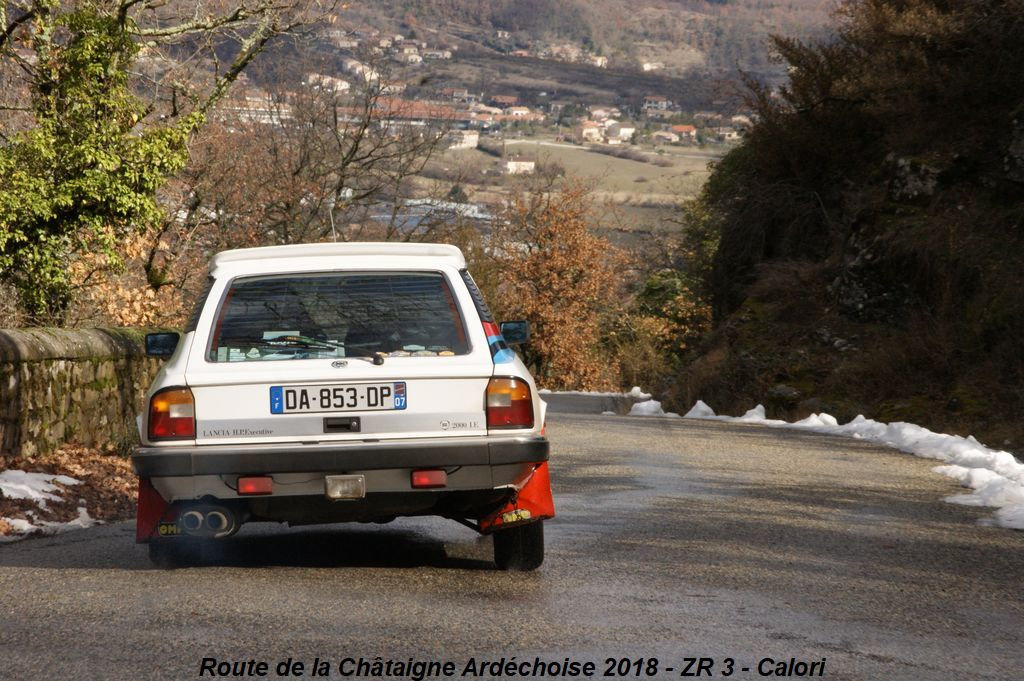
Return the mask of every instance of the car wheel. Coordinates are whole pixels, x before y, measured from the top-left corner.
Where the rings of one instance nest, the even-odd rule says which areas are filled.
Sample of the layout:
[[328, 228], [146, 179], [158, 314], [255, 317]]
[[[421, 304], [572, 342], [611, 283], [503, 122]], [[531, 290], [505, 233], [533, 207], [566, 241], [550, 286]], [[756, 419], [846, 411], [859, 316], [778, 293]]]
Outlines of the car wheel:
[[149, 557], [151, 562], [157, 567], [166, 568], [184, 567], [198, 563], [200, 558], [200, 547], [194, 542], [179, 541], [175, 542], [154, 541], [148, 544]]
[[544, 544], [543, 521], [537, 521], [532, 523], [498, 531], [493, 534], [494, 552], [494, 561], [499, 569], [510, 571], [531, 571], [537, 569], [544, 561]]

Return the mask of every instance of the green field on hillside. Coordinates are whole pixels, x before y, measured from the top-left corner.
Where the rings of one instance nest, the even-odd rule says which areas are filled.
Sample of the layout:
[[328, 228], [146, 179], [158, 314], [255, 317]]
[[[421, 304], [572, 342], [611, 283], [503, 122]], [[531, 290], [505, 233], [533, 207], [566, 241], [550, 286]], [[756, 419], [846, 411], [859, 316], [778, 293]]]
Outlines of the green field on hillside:
[[[591, 151], [587, 147], [533, 140], [506, 140], [505, 145], [505, 158], [519, 158], [535, 160], [542, 165], [558, 164], [569, 175], [593, 182], [595, 194], [605, 201], [628, 205], [673, 205], [696, 194], [708, 176], [708, 163], [717, 157], [714, 153], [686, 147], [661, 147], [658, 154], [654, 150], [625, 145], [614, 148], [641, 152], [650, 162], [615, 157]], [[460, 170], [464, 176], [478, 183], [497, 185], [503, 184], [504, 177], [499, 174], [500, 163], [498, 159], [479, 150], [447, 150], [433, 162], [453, 172]]]

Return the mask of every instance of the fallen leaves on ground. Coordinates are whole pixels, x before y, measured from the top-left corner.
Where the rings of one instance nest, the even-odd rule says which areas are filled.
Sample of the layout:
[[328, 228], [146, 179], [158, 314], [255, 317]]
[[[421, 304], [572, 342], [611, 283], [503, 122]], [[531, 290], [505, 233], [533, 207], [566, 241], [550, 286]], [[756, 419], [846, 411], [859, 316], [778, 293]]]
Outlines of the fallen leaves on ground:
[[27, 520], [37, 525], [39, 521], [68, 522], [78, 517], [78, 508], [84, 506], [90, 517], [107, 522], [126, 519], [134, 516], [136, 504], [137, 479], [127, 458], [116, 453], [87, 448], [76, 445], [66, 445], [54, 453], [36, 457], [0, 458], [0, 470], [18, 470], [68, 476], [80, 480], [81, 484], [69, 485], [55, 483], [60, 489], [61, 501], [48, 501], [45, 510], [31, 499], [10, 499], [0, 496], [0, 536], [11, 534], [13, 527], [3, 518]]

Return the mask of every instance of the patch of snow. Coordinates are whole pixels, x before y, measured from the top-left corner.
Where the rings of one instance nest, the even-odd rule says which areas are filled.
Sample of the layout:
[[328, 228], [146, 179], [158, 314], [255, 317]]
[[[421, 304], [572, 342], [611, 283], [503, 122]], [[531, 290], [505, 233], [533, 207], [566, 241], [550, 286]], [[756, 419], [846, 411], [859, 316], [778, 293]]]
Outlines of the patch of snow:
[[661, 406], [661, 402], [654, 400], [646, 400], [648, 401], [637, 402], [632, 405], [628, 415], [633, 416], [641, 416], [664, 415], [665, 413]]
[[995, 518], [995, 522], [998, 526], [1017, 529], [1024, 529], [1024, 506], [1011, 506], [997, 510]]
[[103, 521], [93, 518], [89, 515], [85, 506], [81, 506], [77, 508], [78, 516], [74, 519], [63, 523], [59, 522], [42, 521], [38, 524], [42, 529], [43, 534], [58, 534], [69, 530], [86, 528], [103, 523]]
[[7, 543], [19, 540], [34, 534], [45, 535], [53, 535], [76, 529], [82, 529], [104, 523], [102, 521], [91, 517], [83, 505], [78, 509], [78, 516], [67, 522], [39, 521], [37, 525], [27, 520], [16, 518], [0, 518], [10, 525], [13, 534], [0, 537], [0, 543]]
[[632, 397], [641, 400], [649, 400], [653, 395], [643, 392], [639, 386], [635, 386], [627, 393], [619, 392], [583, 391], [573, 390], [564, 390], [554, 391], [544, 388], [537, 390], [541, 394], [574, 395], [596, 396], [603, 397]]
[[[32, 473], [20, 470], [0, 470], [0, 496], [9, 499], [26, 499], [34, 501], [41, 510], [48, 510], [47, 502], [61, 501], [59, 485], [76, 485], [82, 482], [69, 476], [44, 473]], [[32, 511], [24, 512], [30, 519], [12, 518], [0, 518], [10, 526], [11, 534], [0, 537], [0, 543], [14, 541], [32, 534], [55, 534], [73, 529], [89, 527], [102, 522], [89, 517], [85, 506], [79, 506], [77, 518], [65, 523], [37, 520], [37, 514]]]
[[833, 428], [839, 425], [837, 420], [829, 414], [823, 413], [821, 414], [813, 414], [793, 424], [794, 427], [811, 428]]
[[648, 399], [649, 400], [637, 402], [632, 405], [628, 415], [633, 416], [665, 416], [679, 418], [679, 414], [672, 412], [665, 412], [662, 407], [659, 401]]
[[37, 528], [32, 523], [26, 520], [18, 518], [10, 518], [0, 517], [0, 520], [4, 521], [11, 527], [12, 533], [8, 535], [0, 535], [0, 543], [11, 542], [22, 538]]
[[635, 386], [625, 395], [632, 397], [642, 400], [650, 400], [652, 396], [651, 394], [643, 392], [643, 391], [639, 386]]
[[843, 436], [889, 446], [920, 457], [940, 460], [947, 464], [932, 470], [952, 477], [972, 492], [946, 498], [948, 502], [968, 505], [996, 507], [995, 525], [1024, 530], [1024, 466], [1008, 452], [990, 449], [977, 441], [973, 436], [963, 437], [933, 432], [918, 425], [903, 422], [883, 423], [859, 415], [848, 423], [842, 425], [830, 414], [815, 414], [794, 423], [765, 418], [764, 406], [758, 405], [740, 417], [719, 416], [706, 404], [699, 400], [687, 414], [686, 418], [750, 423], [803, 430], [825, 434]]
[[616, 415], [618, 414], [614, 411], [602, 411], [601, 414], [604, 415]]
[[60, 497], [52, 493], [60, 490], [55, 483], [70, 485], [80, 484], [79, 480], [68, 476], [43, 473], [31, 473], [19, 470], [5, 470], [0, 472], [0, 496], [10, 499], [32, 499], [44, 509], [47, 501], [59, 501]]
[[684, 415], [684, 418], [701, 419], [713, 419], [718, 418], [712, 408], [701, 400], [697, 400], [693, 407]]

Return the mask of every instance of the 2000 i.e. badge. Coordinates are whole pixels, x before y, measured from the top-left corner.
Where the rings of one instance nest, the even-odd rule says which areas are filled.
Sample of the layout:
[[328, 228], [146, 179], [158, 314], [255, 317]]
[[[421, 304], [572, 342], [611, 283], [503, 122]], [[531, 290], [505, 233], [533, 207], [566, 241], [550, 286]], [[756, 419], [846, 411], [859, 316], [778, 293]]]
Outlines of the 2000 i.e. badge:
[[271, 386], [270, 391], [270, 410], [272, 414], [360, 411], [404, 410], [407, 406], [406, 382], [394, 382], [392, 383], [372, 383], [314, 386]]

